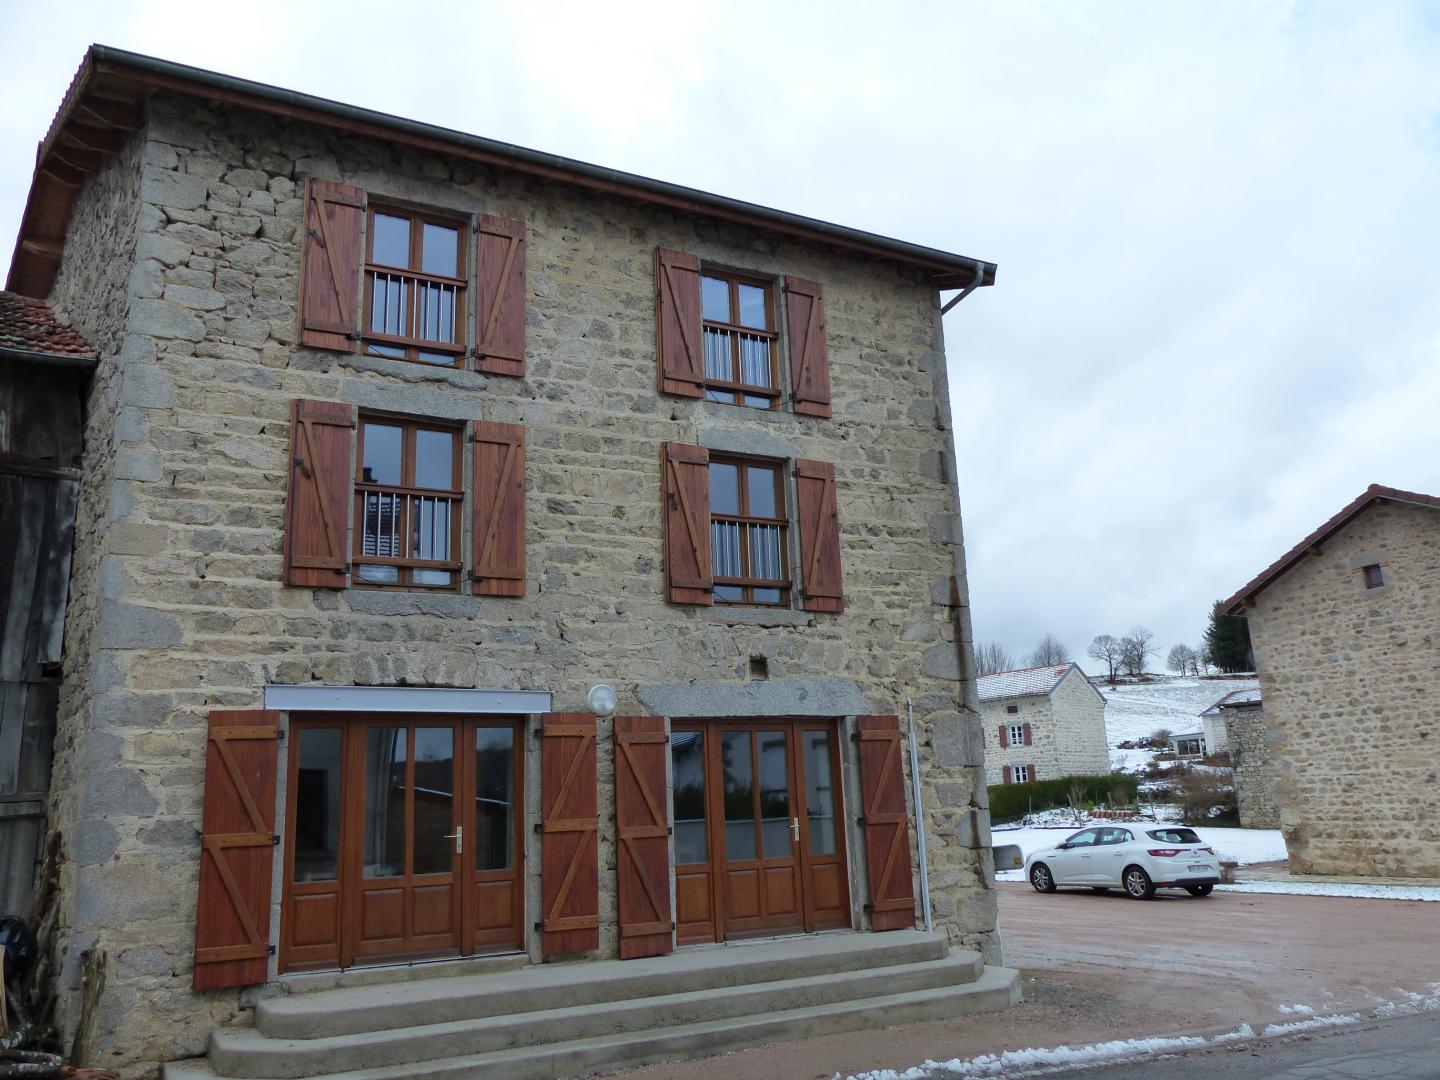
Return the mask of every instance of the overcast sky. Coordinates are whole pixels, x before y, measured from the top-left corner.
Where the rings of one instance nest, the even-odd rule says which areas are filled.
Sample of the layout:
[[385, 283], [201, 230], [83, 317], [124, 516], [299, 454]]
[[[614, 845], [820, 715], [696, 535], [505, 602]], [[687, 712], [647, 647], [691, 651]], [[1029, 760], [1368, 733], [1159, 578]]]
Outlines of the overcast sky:
[[0, 118], [0, 247], [11, 250], [39, 141], [90, 41], [98, 41], [722, 193], [998, 262], [998, 287], [974, 292], [946, 321], [976, 635], [1021, 656], [1050, 630], [1080, 656], [1092, 636], [1147, 624], [1161, 647], [1199, 640], [1211, 602], [1230, 593], [1372, 482], [1440, 494], [1440, 3], [889, 3], [426, 3], [398, 21], [394, 4], [307, 2], [200, 3], [7, 1], [0, 8], [0, 65], [7, 86]]

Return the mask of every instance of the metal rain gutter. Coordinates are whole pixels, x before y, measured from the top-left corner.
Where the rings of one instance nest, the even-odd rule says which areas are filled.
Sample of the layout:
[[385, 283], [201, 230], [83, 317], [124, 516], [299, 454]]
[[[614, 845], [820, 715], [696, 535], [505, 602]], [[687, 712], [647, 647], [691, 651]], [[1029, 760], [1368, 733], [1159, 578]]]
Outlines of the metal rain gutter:
[[88, 371], [93, 370], [98, 362], [97, 358], [77, 355], [59, 354], [16, 348], [0, 345], [0, 359], [10, 360], [47, 366], [70, 368]]
[[921, 801], [921, 789], [918, 762], [918, 755], [913, 716], [913, 700], [907, 697], [907, 722], [914, 808], [917, 828], [918, 855], [921, 874], [921, 897], [924, 925], [927, 932], [933, 931], [933, 920], [931, 908], [924, 817]]

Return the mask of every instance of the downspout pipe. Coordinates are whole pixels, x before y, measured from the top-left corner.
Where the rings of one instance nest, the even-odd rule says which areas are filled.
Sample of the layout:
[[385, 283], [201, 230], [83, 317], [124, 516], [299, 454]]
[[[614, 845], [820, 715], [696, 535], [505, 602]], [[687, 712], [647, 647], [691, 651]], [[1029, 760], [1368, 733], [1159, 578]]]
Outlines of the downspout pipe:
[[907, 697], [906, 701], [913, 800], [916, 823], [918, 851], [920, 870], [921, 898], [925, 931], [933, 932], [933, 920], [931, 907], [926, 846], [925, 820], [921, 800], [921, 789], [913, 709], [913, 699]]
[[975, 276], [971, 283], [963, 289], [960, 293], [944, 304], [941, 310], [942, 317], [967, 297], [972, 292], [983, 283], [984, 273], [984, 264], [976, 260], [975, 267]]

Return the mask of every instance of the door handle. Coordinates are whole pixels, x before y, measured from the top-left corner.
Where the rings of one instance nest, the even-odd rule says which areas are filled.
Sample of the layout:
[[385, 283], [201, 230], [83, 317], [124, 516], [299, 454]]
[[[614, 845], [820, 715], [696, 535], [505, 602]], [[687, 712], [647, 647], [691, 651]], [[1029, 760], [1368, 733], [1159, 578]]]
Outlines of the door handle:
[[792, 817], [791, 822], [792, 838], [795, 843], [799, 843], [800, 838], [799, 821], [798, 817]]
[[457, 826], [455, 832], [450, 834], [444, 834], [445, 838], [455, 839], [455, 854], [461, 854], [463, 847], [463, 826]]

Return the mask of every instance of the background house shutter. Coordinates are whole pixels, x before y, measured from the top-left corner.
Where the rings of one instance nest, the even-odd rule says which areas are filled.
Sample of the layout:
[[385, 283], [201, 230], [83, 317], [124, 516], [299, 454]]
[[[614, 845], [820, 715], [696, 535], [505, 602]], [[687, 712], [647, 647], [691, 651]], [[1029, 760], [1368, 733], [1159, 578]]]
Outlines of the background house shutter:
[[542, 953], [547, 956], [577, 953], [599, 948], [598, 825], [596, 718], [592, 713], [551, 713], [542, 715], [541, 739], [542, 921]]
[[274, 842], [279, 712], [270, 711], [211, 711], [205, 759], [202, 831], [192, 987], [201, 990], [265, 983], [267, 978]]
[[1031, 726], [1028, 722], [1023, 725], [1023, 743], [1026, 747], [1032, 745], [1032, 733]]
[[805, 610], [837, 613], [844, 610], [839, 532], [834, 466], [830, 463], [802, 459], [796, 461], [798, 516], [800, 533], [801, 583]]
[[525, 373], [526, 263], [526, 230], [523, 222], [482, 214], [478, 216], [476, 257], [477, 273], [476, 334], [477, 370], [489, 373], [523, 377]]
[[872, 929], [878, 931], [913, 928], [916, 921], [911, 866], [909, 825], [900, 750], [901, 741], [898, 716], [857, 716], [860, 776]]
[[614, 721], [615, 743], [615, 792], [617, 839], [616, 861], [621, 959], [667, 954], [672, 951], [674, 926], [671, 908], [668, 806], [666, 770], [669, 743], [662, 717], [615, 716]]
[[660, 374], [660, 392], [668, 394], [701, 398], [704, 372], [703, 360], [700, 261], [697, 256], [657, 247], [655, 261], [657, 308], [657, 338]]
[[666, 443], [662, 445], [664, 551], [667, 601], [678, 603], [711, 605], [713, 601], [713, 568], [711, 559], [708, 451], [703, 447], [678, 443]]
[[525, 513], [525, 438], [523, 425], [476, 421], [474, 428], [472, 561], [472, 594], [517, 597], [526, 593]]
[[819, 283], [789, 276], [785, 281], [787, 319], [794, 412], [825, 418], [831, 417], [831, 390], [825, 320], [823, 290]]
[[1004, 723], [999, 725], [999, 744], [1001, 748], [1006, 748], [1009, 746], [1008, 735], [1008, 725]]
[[348, 578], [347, 531], [351, 493], [351, 436], [355, 423], [355, 408], [346, 404], [300, 399], [292, 401], [289, 488], [286, 503], [284, 548], [286, 585], [344, 589]]
[[307, 183], [300, 291], [300, 345], [344, 352], [354, 352], [359, 326], [358, 308], [363, 253], [361, 234], [366, 195], [362, 189], [312, 177]]
[[1006, 764], [1003, 768], [1003, 783], [1009, 785], [1012, 781], [1012, 767]]

